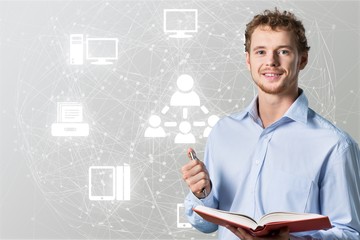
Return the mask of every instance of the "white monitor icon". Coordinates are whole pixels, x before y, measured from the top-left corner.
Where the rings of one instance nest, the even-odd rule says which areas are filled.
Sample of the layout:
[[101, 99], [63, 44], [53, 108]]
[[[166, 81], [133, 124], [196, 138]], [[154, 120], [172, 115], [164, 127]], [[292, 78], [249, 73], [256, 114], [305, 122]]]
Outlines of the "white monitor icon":
[[186, 33], [194, 33], [198, 31], [198, 10], [196, 9], [164, 9], [164, 32], [167, 33], [173, 33], [175, 34], [169, 36], [169, 37], [176, 38], [187, 38], [192, 37], [192, 35]]
[[94, 61], [90, 63], [94, 64], [101, 65], [113, 64], [112, 60], [117, 60], [118, 58], [118, 39], [116, 38], [87, 38], [86, 41], [86, 59]]

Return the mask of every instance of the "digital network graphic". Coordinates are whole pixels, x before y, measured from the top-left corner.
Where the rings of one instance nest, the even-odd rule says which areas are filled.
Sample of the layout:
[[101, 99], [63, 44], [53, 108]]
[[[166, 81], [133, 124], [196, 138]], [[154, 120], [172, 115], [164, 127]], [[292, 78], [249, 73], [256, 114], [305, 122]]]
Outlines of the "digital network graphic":
[[[13, 184], [2, 184], [3, 197], [14, 193], [23, 193], [26, 198], [16, 196], [3, 205], [2, 216], [14, 216], [1, 222], [0, 238], [38, 239], [216, 239], [216, 233], [204, 234], [191, 227], [185, 215], [184, 200], [189, 190], [182, 178], [180, 169], [189, 160], [185, 151], [192, 146], [202, 160], [207, 138], [221, 117], [243, 110], [257, 94], [245, 62], [244, 43], [245, 24], [257, 13], [266, 8], [278, 7], [292, 11], [304, 21], [311, 47], [308, 66], [300, 73], [300, 86], [307, 94], [311, 107], [331, 121], [356, 131], [360, 91], [357, 87], [359, 56], [350, 54], [344, 61], [344, 52], [350, 52], [359, 42], [359, 28], [354, 10], [360, 5], [341, 3], [341, 9], [335, 1], [313, 2], [268, 1], [261, 4], [256, 1], [138, 1], [114, 1], [30, 2], [26, 11], [19, 8], [17, 1], [0, 2], [0, 46], [9, 56], [4, 56], [4, 71], [12, 73], [9, 77], [4, 76], [8, 84], [16, 85], [16, 91], [5, 90], [7, 107], [14, 105], [14, 109], [4, 109], [1, 116], [16, 112], [16, 121], [2, 132], [4, 143], [14, 143], [16, 151], [3, 157], [4, 161], [15, 154], [23, 156], [15, 161], [5, 161], [3, 173], [4, 179], [12, 179]], [[20, 164], [8, 172], [8, 164]], [[25, 178], [24, 183], [17, 180], [15, 176]], [[10, 98], [14, 98], [14, 104], [7, 104]], [[14, 58], [20, 62], [13, 66]]]
[[165, 129], [168, 128], [174, 128], [178, 127], [178, 132], [174, 139], [174, 144], [193, 144], [197, 142], [195, 136], [192, 132], [192, 127], [199, 127], [203, 129], [203, 137], [208, 137], [212, 127], [216, 124], [220, 117], [213, 115], [209, 116], [207, 122], [201, 121], [197, 121], [189, 122], [189, 112], [194, 107], [199, 107], [206, 116], [210, 111], [201, 103], [199, 95], [193, 90], [194, 82], [193, 78], [187, 74], [181, 74], [177, 80], [177, 85], [178, 89], [171, 97], [170, 102], [170, 106], [166, 105], [161, 111], [161, 115], [165, 115], [171, 111], [171, 108], [181, 108], [182, 114], [180, 122], [176, 119], [173, 121], [165, 121], [162, 127], [161, 117], [157, 115], [151, 115], [148, 122], [149, 124], [145, 131], [144, 136], [149, 138], [166, 137], [167, 135]]

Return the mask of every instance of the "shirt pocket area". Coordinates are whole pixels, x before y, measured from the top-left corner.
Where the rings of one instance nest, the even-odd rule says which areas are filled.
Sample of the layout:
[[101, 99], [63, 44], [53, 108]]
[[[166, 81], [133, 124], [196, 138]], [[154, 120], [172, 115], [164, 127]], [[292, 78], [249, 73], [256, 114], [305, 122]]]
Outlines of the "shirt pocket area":
[[315, 194], [310, 194], [314, 189], [314, 185], [312, 180], [305, 175], [300, 175], [296, 173], [291, 173], [283, 172], [279, 171], [266, 178], [268, 180], [262, 182], [259, 186], [263, 186], [260, 190], [260, 199], [259, 199], [263, 206], [263, 210], [266, 212], [286, 211], [293, 212], [306, 212], [309, 196]]

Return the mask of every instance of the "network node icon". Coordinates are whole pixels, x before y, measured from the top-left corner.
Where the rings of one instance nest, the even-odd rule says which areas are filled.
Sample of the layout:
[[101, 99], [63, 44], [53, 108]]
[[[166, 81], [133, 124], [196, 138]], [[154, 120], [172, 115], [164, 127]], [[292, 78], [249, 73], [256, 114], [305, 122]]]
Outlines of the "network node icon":
[[192, 90], [194, 85], [194, 81], [192, 77], [187, 74], [183, 74], [178, 77], [177, 82], [177, 86], [179, 90], [174, 93], [171, 98], [170, 103], [171, 106], [200, 106], [200, 99], [197, 93], [196, 93]]
[[194, 90], [194, 81], [193, 77], [187, 74], [181, 74], [177, 79], [177, 85], [178, 89], [171, 97], [169, 106], [167, 105], [161, 109], [161, 115], [166, 115], [173, 108], [182, 108], [182, 113], [181, 120], [177, 119], [165, 121], [163, 125], [161, 123], [161, 117], [154, 114], [149, 117], [149, 125], [145, 130], [144, 137], [149, 138], [163, 138], [171, 135], [171, 131], [167, 134], [164, 129], [178, 127], [179, 130], [174, 139], [174, 144], [193, 144], [197, 142], [196, 138], [199, 128], [203, 129], [200, 138], [204, 137], [208, 137], [213, 127], [219, 119], [219, 117], [215, 115], [208, 116], [208, 126], [206, 126], [206, 122], [201, 119], [200, 121], [192, 121], [189, 112], [199, 108], [204, 115], [209, 114], [209, 110], [203, 105], [201, 105], [200, 97]]
[[190, 38], [194, 36], [187, 33], [196, 33], [198, 30], [198, 9], [164, 9], [164, 17], [163, 28], [165, 33], [169, 33], [173, 34], [168, 37], [175, 38]]
[[180, 131], [176, 136], [174, 140], [174, 143], [196, 143], [196, 141], [195, 137], [191, 132], [191, 125], [190, 123], [186, 121], [182, 121], [179, 125], [179, 129]]
[[89, 136], [89, 124], [83, 122], [83, 108], [81, 103], [75, 102], [57, 102], [57, 122], [51, 125], [51, 132], [52, 136], [58, 136], [62, 137], [69, 136]]
[[146, 130], [144, 134], [144, 136], [148, 138], [149, 137], [153, 138], [157, 137], [160, 138], [166, 137], [166, 133], [164, 129], [160, 126], [161, 124], [161, 119], [160, 117], [156, 115], [152, 115], [149, 119], [149, 125], [150, 125]]

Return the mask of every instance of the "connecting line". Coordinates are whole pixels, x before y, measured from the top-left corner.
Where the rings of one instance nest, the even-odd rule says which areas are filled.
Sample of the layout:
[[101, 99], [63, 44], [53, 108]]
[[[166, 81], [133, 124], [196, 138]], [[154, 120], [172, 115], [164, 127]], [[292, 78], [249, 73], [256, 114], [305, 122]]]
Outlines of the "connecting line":
[[201, 127], [205, 126], [205, 122], [203, 121], [194, 121], [193, 124], [193, 126]]
[[188, 108], [183, 108], [183, 119], [187, 119], [188, 117]]
[[145, 181], [150, 193], [155, 206], [157, 208], [162, 220], [164, 221], [164, 225], [165, 225], [168, 231], [169, 234], [171, 231], [169, 227], [168, 228], [168, 223], [166, 222], [164, 217], [156, 201], [153, 193], [149, 185], [147, 180]]
[[209, 110], [203, 105], [202, 107], [201, 105], [201, 110], [202, 110], [204, 114], [208, 114], [209, 112]]
[[177, 125], [177, 123], [175, 122], [164, 122], [164, 126], [167, 127], [176, 127]]
[[168, 111], [170, 109], [169, 106], [165, 106], [161, 111], [161, 113], [165, 115]]

